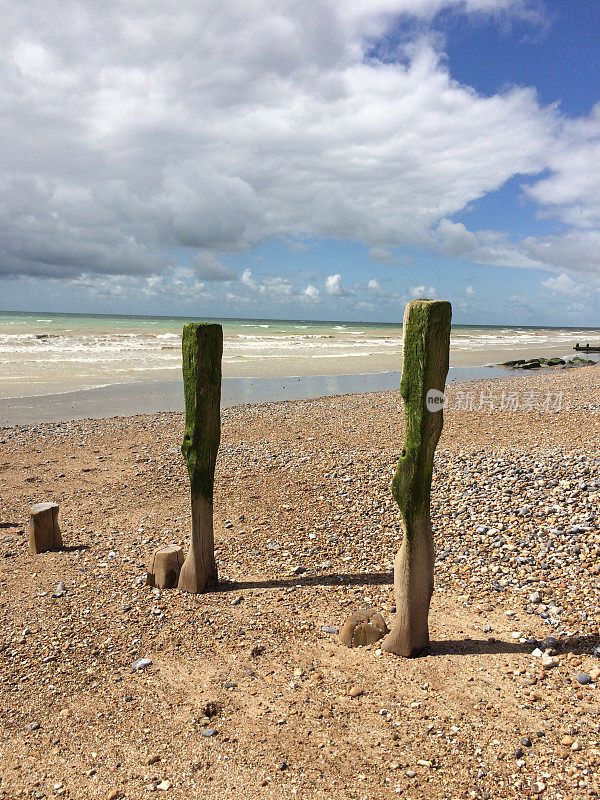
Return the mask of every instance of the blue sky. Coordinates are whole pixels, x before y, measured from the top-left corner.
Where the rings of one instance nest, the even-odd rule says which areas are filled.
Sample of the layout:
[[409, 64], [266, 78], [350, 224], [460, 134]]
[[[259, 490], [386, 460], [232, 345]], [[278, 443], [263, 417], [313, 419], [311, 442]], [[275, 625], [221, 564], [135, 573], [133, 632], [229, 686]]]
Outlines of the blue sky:
[[0, 202], [0, 305], [1, 309], [396, 321], [412, 297], [429, 296], [451, 299], [456, 323], [599, 325], [600, 253], [600, 4], [586, 0], [345, 0], [317, 0], [303, 8], [294, 3], [223, 0], [218, 6], [184, 0], [168, 15], [162, 3], [90, 5], [76, 0], [69, 3], [9, 3], [0, 52], [2, 86]]

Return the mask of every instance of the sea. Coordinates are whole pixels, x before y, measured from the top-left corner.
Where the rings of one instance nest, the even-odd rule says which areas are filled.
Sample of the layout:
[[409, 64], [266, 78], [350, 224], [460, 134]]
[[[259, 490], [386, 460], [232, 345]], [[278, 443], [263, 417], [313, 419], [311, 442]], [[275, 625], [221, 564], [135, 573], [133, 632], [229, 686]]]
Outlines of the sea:
[[[123, 316], [0, 312], [0, 398], [50, 394], [109, 386], [114, 384], [176, 379], [181, 375], [181, 327], [191, 319], [183, 317]], [[220, 322], [224, 334], [223, 377], [252, 378], [352, 375], [400, 371], [402, 355], [402, 324], [390, 323], [255, 319], [214, 319], [198, 318], [193, 321]], [[575, 342], [600, 344], [600, 329], [455, 325], [451, 330], [450, 367], [481, 367], [514, 358], [541, 356], [572, 356]]]

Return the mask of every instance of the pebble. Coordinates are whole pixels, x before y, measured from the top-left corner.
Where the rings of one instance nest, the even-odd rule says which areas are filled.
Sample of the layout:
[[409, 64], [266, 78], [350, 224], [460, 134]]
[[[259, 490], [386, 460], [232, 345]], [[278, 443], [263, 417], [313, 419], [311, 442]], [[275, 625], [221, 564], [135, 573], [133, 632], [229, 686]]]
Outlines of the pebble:
[[136, 671], [141, 670], [149, 666], [154, 662], [149, 658], [139, 658], [132, 663], [132, 670]]
[[407, 770], [405, 774], [406, 774], [406, 776], [410, 778], [414, 778], [416, 776], [416, 772], [413, 770]]
[[336, 627], [324, 625], [322, 626], [321, 627], [321, 631], [325, 633], [332, 634], [339, 634], [339, 629]]
[[297, 566], [293, 568], [292, 573], [293, 574], [298, 575], [306, 572], [307, 568], [303, 566]]
[[557, 659], [547, 654], [543, 654], [541, 658], [541, 662], [542, 666], [546, 669], [551, 669], [556, 667], [559, 663]]
[[233, 599], [230, 603], [231, 606], [235, 606], [239, 605], [242, 601], [242, 597], [241, 596]]
[[353, 686], [349, 691], [349, 696], [352, 698], [356, 698], [360, 696], [364, 693], [364, 691], [361, 687]]
[[543, 653], [540, 649], [536, 647], [531, 653], [532, 657], [536, 658], [537, 659], [542, 657]]
[[207, 728], [200, 731], [200, 732], [202, 736], [208, 738], [214, 736], [218, 733], [218, 730], [214, 728]]
[[592, 679], [590, 675], [586, 673], [578, 673], [576, 677], [577, 682], [582, 685], [587, 685], [592, 683]]
[[65, 592], [65, 586], [64, 582], [59, 582], [56, 587], [53, 593], [52, 594], [53, 597], [58, 598], [63, 596]]
[[27, 725], [27, 729], [31, 731], [34, 731], [40, 729], [41, 725], [37, 722], [34, 722]]
[[520, 741], [520, 744], [524, 747], [530, 748], [532, 746], [532, 742], [530, 738], [528, 737], [522, 737]]
[[165, 779], [158, 784], [157, 789], [164, 791], [168, 790], [172, 787], [172, 783], [168, 780]]

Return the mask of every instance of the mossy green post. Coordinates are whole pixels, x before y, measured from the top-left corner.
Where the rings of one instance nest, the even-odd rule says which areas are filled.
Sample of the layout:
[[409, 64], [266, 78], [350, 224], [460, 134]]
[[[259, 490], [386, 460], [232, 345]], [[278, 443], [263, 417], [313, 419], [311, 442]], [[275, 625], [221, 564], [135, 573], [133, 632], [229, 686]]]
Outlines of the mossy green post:
[[180, 589], [194, 593], [202, 592], [217, 584], [217, 570], [214, 557], [213, 504], [214, 473], [220, 440], [221, 365], [223, 345], [222, 326], [217, 324], [190, 323], [184, 325], [182, 341], [183, 375], [186, 413], [184, 437], [181, 450], [187, 465], [191, 489], [192, 531], [190, 548], [181, 569], [178, 585]]
[[430, 496], [434, 454], [443, 426], [443, 410], [429, 410], [426, 399], [430, 390], [444, 391], [449, 362], [449, 349], [451, 318], [451, 304], [445, 301], [415, 300], [406, 305], [403, 326], [403, 366], [400, 389], [404, 402], [406, 428], [404, 449], [398, 463], [392, 483], [392, 492], [402, 514], [404, 525], [404, 537], [394, 563], [394, 589], [396, 605], [395, 625], [382, 642], [382, 649], [403, 656], [415, 655], [429, 646], [428, 614], [434, 583], [434, 550], [430, 514]]

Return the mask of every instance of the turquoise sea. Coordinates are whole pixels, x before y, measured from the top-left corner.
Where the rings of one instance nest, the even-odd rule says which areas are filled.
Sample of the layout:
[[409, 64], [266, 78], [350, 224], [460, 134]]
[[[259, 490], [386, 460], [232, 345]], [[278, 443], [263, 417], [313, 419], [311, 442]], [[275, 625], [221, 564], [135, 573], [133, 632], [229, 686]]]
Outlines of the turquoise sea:
[[[35, 396], [121, 384], [177, 379], [181, 373], [180, 337], [182, 326], [189, 318], [0, 312], [0, 398]], [[401, 368], [402, 324], [353, 322], [255, 319], [219, 319], [224, 331], [223, 373], [225, 377], [250, 378], [357, 375], [393, 372]], [[600, 344], [600, 329], [591, 329], [472, 326], [457, 325], [452, 328], [451, 367], [481, 366], [513, 357], [571, 355], [575, 342]]]

